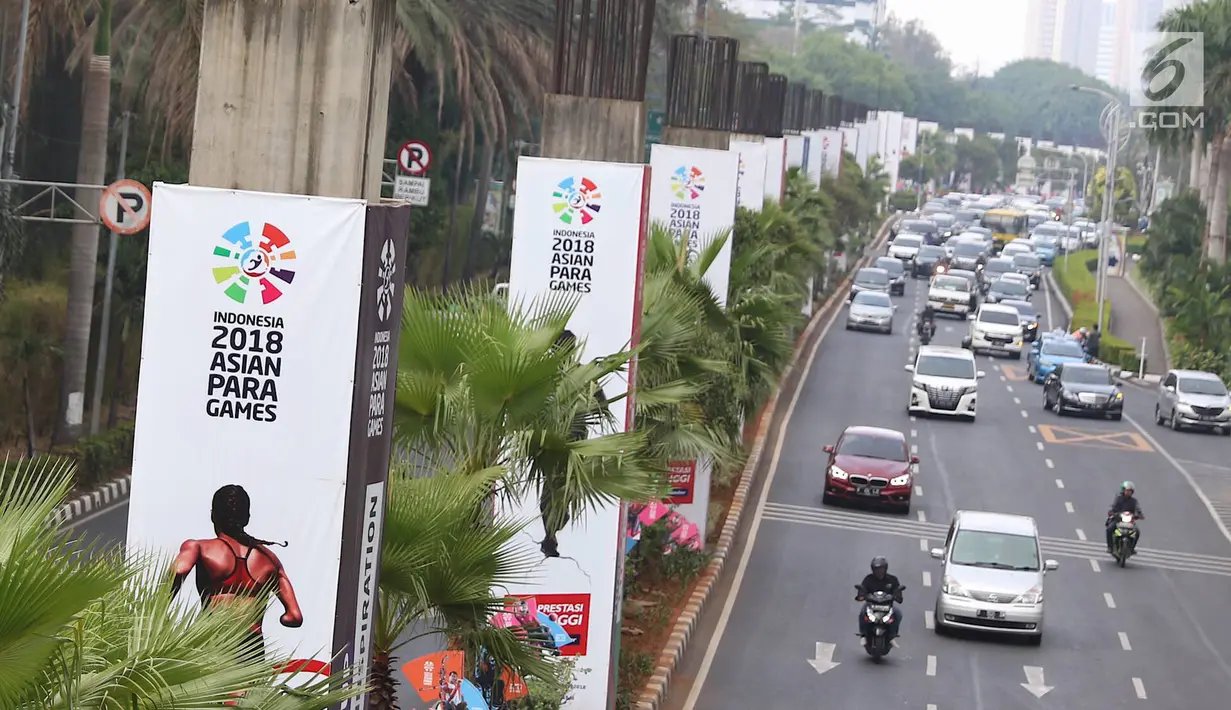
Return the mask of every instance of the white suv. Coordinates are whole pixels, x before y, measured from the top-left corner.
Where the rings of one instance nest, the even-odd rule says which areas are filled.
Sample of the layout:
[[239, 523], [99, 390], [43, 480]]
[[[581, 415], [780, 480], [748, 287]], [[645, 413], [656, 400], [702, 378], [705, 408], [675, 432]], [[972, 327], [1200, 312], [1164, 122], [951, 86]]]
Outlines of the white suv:
[[976, 353], [981, 350], [1006, 353], [1016, 359], [1021, 359], [1023, 347], [1023, 333], [1018, 312], [1011, 306], [985, 303], [981, 305], [975, 318], [971, 323], [969, 336], [963, 341], [963, 346]]
[[976, 418], [977, 390], [978, 379], [984, 377], [985, 373], [977, 370], [973, 353], [956, 347], [924, 345], [920, 347], [914, 364], [907, 364], [904, 369], [913, 373], [907, 412], [963, 417], [973, 422]]
[[932, 307], [935, 312], [952, 314], [964, 319], [968, 317], [972, 309], [973, 298], [971, 282], [961, 276], [942, 275], [935, 275], [930, 282], [927, 297], [927, 304]]

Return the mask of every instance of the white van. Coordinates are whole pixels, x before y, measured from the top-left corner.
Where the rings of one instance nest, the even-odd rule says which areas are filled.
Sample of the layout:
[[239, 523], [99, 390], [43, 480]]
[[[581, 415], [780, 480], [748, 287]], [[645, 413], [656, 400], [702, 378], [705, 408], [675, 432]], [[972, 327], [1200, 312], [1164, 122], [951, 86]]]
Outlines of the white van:
[[978, 379], [984, 377], [985, 373], [977, 370], [973, 353], [956, 347], [924, 345], [919, 347], [915, 362], [905, 366], [906, 371], [913, 372], [907, 411], [911, 414], [934, 414], [961, 417], [973, 422], [976, 417]]
[[970, 333], [962, 344], [976, 354], [981, 350], [1004, 353], [1020, 360], [1023, 349], [1023, 331], [1018, 312], [1015, 308], [998, 304], [984, 303], [979, 308], [976, 317], [970, 322]]
[[971, 312], [975, 301], [971, 282], [964, 277], [941, 274], [933, 277], [929, 284], [927, 299], [927, 304], [937, 313], [953, 314], [965, 320]]

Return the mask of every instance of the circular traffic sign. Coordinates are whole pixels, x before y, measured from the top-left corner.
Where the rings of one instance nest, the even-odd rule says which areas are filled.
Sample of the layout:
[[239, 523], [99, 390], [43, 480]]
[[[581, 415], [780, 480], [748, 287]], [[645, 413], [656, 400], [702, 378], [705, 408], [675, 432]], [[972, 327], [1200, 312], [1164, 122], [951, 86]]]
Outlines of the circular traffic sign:
[[104, 190], [99, 202], [99, 213], [101, 221], [111, 230], [119, 234], [130, 235], [140, 232], [150, 224], [152, 195], [146, 186], [135, 180], [123, 179], [111, 184]]
[[432, 157], [431, 152], [426, 143], [416, 140], [411, 140], [403, 144], [399, 150], [398, 159], [399, 168], [405, 173], [411, 175], [420, 175], [425, 174], [430, 166]]

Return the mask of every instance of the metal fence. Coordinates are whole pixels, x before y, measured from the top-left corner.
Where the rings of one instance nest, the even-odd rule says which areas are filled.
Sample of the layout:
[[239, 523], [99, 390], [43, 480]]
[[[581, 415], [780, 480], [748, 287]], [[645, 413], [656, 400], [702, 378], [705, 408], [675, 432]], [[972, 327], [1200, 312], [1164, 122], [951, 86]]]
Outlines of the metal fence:
[[767, 63], [749, 62], [737, 62], [737, 77], [735, 103], [735, 132], [747, 134], [767, 135], [768, 117], [771, 107], [766, 101], [766, 94], [768, 89], [769, 67]]
[[805, 128], [808, 130], [816, 130], [824, 127], [824, 108], [825, 96], [822, 90], [811, 90], [806, 93], [804, 116]]
[[725, 37], [702, 37], [694, 35], [676, 35], [671, 39], [668, 63], [666, 109], [666, 126], [727, 131], [735, 130], [739, 40]]
[[764, 94], [764, 103], [766, 108], [764, 132], [767, 137], [783, 137], [784, 115], [786, 103], [788, 81], [786, 76], [781, 74], [770, 74], [767, 78]]
[[556, 0], [556, 23], [551, 92], [571, 96], [638, 101], [644, 101], [648, 61], [656, 4], [656, 0]]
[[789, 83], [786, 90], [783, 127], [784, 131], [796, 133], [806, 130], [805, 117], [808, 90], [806, 85], [798, 83]]

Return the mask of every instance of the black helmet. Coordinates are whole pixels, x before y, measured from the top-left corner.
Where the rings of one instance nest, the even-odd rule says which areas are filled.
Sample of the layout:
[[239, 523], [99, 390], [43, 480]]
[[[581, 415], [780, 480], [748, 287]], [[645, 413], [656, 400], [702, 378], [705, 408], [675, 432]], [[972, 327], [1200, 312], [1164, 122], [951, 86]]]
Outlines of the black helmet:
[[879, 568], [887, 571], [888, 566], [888, 562], [886, 558], [882, 556], [876, 556], [871, 561], [870, 567], [874, 571]]

